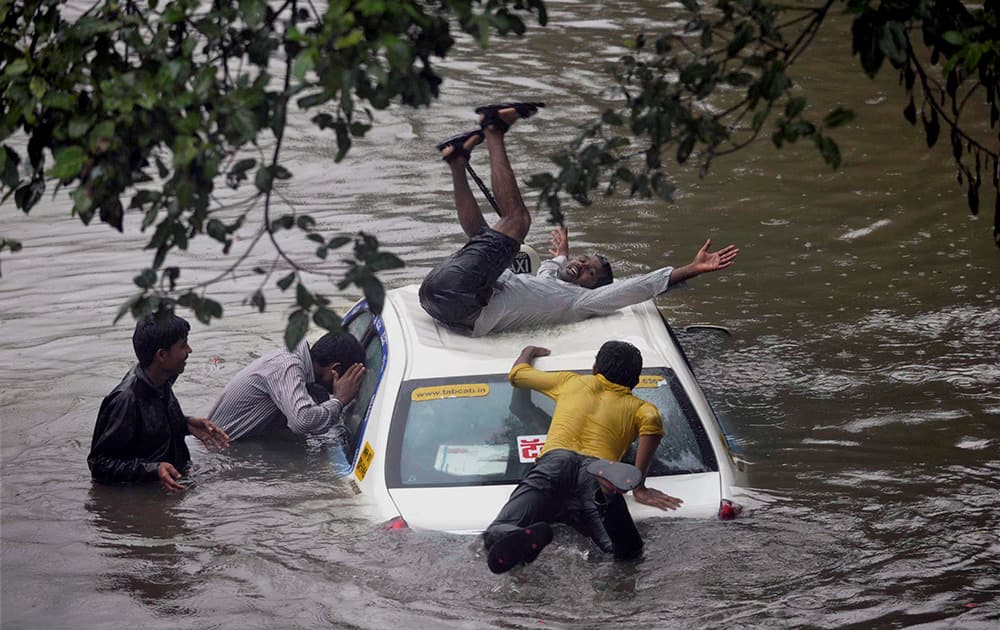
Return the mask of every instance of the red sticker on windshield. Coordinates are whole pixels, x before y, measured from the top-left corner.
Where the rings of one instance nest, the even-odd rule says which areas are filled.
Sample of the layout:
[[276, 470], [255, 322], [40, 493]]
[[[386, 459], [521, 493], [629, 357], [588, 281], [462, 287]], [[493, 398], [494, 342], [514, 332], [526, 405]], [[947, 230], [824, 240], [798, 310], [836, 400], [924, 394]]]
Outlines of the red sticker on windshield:
[[519, 459], [521, 463], [531, 463], [536, 460], [546, 441], [546, 435], [530, 435], [518, 436], [518, 449]]

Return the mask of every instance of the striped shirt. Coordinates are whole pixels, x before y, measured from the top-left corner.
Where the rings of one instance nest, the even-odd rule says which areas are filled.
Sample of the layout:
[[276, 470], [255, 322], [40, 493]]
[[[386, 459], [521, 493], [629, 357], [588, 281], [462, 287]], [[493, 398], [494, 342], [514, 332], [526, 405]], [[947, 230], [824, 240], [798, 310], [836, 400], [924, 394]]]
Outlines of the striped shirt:
[[221, 397], [209, 414], [209, 419], [229, 434], [231, 441], [285, 427], [298, 434], [322, 434], [340, 422], [343, 406], [335, 397], [317, 405], [309, 394], [306, 385], [316, 381], [308, 345], [304, 340], [292, 352], [280, 350], [258, 358], [236, 375], [226, 386]]

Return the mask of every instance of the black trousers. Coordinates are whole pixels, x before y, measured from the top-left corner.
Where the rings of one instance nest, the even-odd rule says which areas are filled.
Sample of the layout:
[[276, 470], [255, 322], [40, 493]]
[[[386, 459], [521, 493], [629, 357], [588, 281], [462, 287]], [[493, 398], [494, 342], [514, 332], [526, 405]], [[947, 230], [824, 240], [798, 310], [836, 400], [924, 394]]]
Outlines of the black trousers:
[[466, 332], [471, 332], [478, 315], [491, 299], [496, 281], [510, 265], [520, 248], [520, 243], [512, 238], [491, 228], [483, 228], [458, 251], [433, 269], [425, 278], [419, 290], [420, 304], [431, 317], [445, 325]]
[[504, 535], [540, 521], [549, 523], [560, 522], [568, 524], [590, 539], [604, 552], [613, 553], [616, 558], [626, 559], [636, 557], [641, 551], [643, 543], [622, 495], [605, 496], [601, 491], [594, 476], [586, 471], [586, 466], [595, 459], [569, 450], [559, 449], [548, 452], [540, 457], [512, 494], [496, 518], [484, 533], [484, 544], [488, 550]]

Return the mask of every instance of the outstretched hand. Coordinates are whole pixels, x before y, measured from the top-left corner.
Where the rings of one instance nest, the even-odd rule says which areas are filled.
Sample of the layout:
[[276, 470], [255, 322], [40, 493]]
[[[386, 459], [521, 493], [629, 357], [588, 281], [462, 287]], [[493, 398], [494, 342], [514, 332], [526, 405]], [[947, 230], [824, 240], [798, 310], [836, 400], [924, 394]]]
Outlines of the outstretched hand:
[[717, 271], [731, 266], [740, 251], [735, 245], [731, 244], [716, 252], [710, 252], [711, 240], [709, 238], [695, 256], [691, 263], [674, 269], [670, 275], [669, 285], [674, 285], [704, 273]]
[[633, 497], [638, 503], [658, 508], [662, 510], [676, 510], [683, 502], [680, 498], [674, 497], [656, 489], [641, 486], [633, 489]]
[[551, 353], [549, 349], [542, 347], [529, 345], [524, 348], [515, 360], [514, 365], [518, 365], [522, 363], [526, 363], [531, 364], [536, 357], [547, 356]]
[[197, 438], [209, 449], [216, 448], [221, 449], [229, 446], [229, 435], [208, 419], [189, 417], [187, 421], [188, 431]]
[[711, 239], [708, 239], [703, 246], [697, 253], [692, 263], [694, 270], [698, 273], [703, 273], [721, 270], [731, 266], [739, 252], [735, 245], [731, 244], [716, 252], [712, 252], [708, 251], [711, 244]]
[[568, 230], [565, 226], [561, 226], [551, 231], [551, 245], [548, 253], [553, 257], [564, 256], [569, 257]]

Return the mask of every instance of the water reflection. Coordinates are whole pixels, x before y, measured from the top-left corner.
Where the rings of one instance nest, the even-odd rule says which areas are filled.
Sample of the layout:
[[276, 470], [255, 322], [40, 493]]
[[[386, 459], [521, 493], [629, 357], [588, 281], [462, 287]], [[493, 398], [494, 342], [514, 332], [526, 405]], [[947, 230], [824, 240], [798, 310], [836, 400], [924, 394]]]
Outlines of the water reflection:
[[183, 549], [184, 542], [190, 543], [195, 531], [179, 513], [178, 507], [183, 495], [168, 495], [157, 486], [121, 487], [93, 484], [85, 504], [91, 526], [97, 531], [97, 541], [93, 544], [107, 557], [115, 560], [110, 571], [99, 578], [97, 589], [105, 591], [123, 591], [147, 605], [168, 614], [188, 614], [182, 602], [197, 585], [197, 579], [183, 570], [182, 554], [191, 552]]

